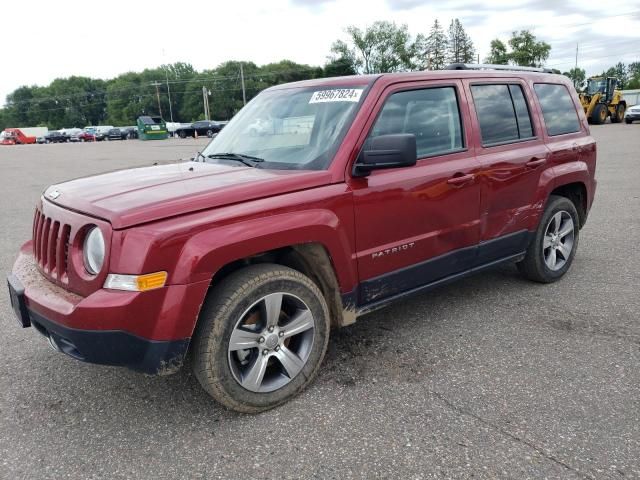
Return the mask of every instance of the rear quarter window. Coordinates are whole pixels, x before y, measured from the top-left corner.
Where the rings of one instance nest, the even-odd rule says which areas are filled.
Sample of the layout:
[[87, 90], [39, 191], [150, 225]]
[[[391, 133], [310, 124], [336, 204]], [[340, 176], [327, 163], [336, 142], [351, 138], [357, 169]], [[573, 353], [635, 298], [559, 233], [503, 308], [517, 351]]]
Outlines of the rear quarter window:
[[548, 135], [552, 136], [572, 133], [580, 131], [580, 124], [575, 107], [568, 90], [564, 85], [554, 84], [539, 83], [533, 85], [541, 107]]

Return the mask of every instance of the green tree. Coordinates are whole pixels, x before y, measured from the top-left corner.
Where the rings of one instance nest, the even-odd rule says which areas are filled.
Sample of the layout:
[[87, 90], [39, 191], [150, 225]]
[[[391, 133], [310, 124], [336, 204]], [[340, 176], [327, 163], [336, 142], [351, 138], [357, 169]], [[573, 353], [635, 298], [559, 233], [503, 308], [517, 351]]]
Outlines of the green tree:
[[541, 41], [537, 41], [536, 37], [529, 30], [522, 30], [519, 32], [513, 32], [511, 38], [508, 43], [511, 48], [509, 55], [509, 60], [519, 66], [541, 67], [548, 58], [552, 47], [548, 43]]
[[397, 26], [394, 22], [379, 21], [363, 30], [354, 26], [347, 27], [347, 32], [350, 38], [348, 42], [339, 39], [333, 43], [331, 49], [333, 56], [330, 61], [341, 59], [350, 63], [353, 70], [359, 73], [369, 74], [373, 73], [392, 72], [415, 69], [419, 53], [418, 49], [420, 38], [413, 39], [406, 25]]
[[452, 20], [448, 29], [447, 58], [447, 62], [452, 63], [473, 63], [475, 60], [475, 49], [472, 41], [465, 31], [460, 21], [457, 18]]
[[426, 49], [425, 54], [427, 58], [427, 63], [426, 67], [431, 70], [436, 70], [444, 68], [446, 62], [448, 46], [447, 36], [445, 34], [438, 20], [436, 19], [433, 24], [429, 34], [426, 39]]
[[578, 68], [573, 68], [567, 72], [563, 73], [563, 74], [571, 79], [576, 89], [580, 88], [584, 82], [586, 78], [586, 73], [584, 69]]
[[495, 39], [491, 41], [490, 47], [490, 51], [489, 55], [485, 60], [486, 63], [490, 64], [505, 65], [509, 63], [509, 55], [507, 51], [507, 47], [500, 39]]
[[340, 57], [329, 61], [325, 64], [323, 71], [323, 76], [328, 77], [333, 77], [354, 75], [357, 73], [352, 62], [347, 58]]

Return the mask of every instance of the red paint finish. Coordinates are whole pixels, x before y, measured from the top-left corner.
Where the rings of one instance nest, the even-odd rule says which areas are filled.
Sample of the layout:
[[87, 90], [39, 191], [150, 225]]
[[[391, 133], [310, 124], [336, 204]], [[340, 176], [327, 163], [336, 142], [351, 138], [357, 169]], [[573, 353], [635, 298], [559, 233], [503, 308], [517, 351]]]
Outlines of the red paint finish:
[[[368, 91], [332, 163], [325, 171], [271, 170], [192, 162], [142, 168], [81, 179], [50, 187], [38, 204], [33, 241], [25, 243], [13, 269], [25, 286], [28, 306], [49, 319], [72, 328], [95, 330], [121, 330], [154, 340], [190, 338], [212, 277], [224, 266], [247, 257], [283, 247], [313, 242], [323, 245], [331, 259], [342, 294], [350, 293], [363, 281], [457, 250], [523, 230], [534, 230], [551, 190], [570, 183], [583, 183], [590, 208], [595, 190], [595, 146], [575, 92], [573, 100], [582, 125], [579, 133], [548, 137], [533, 86], [534, 82], [569, 83], [561, 76], [532, 73], [444, 71], [309, 81], [275, 88], [369, 84]], [[418, 159], [416, 166], [375, 171], [365, 178], [352, 178], [352, 166], [386, 98], [395, 91], [452, 85], [457, 92], [463, 126], [464, 148], [454, 153]], [[536, 137], [528, 141], [483, 148], [469, 85], [476, 81], [514, 82], [521, 85], [531, 111]], [[167, 287], [143, 293], [106, 290], [101, 288], [108, 273], [140, 274], [167, 270]], [[100, 228], [107, 242], [107, 256], [103, 270], [94, 277], [83, 269], [81, 248], [85, 233], [91, 224]], [[60, 247], [65, 230], [68, 235], [68, 252]], [[56, 259], [43, 261], [43, 248]], [[63, 274], [59, 263], [65, 258], [69, 259]], [[55, 189], [61, 193], [54, 199], [49, 198]]]

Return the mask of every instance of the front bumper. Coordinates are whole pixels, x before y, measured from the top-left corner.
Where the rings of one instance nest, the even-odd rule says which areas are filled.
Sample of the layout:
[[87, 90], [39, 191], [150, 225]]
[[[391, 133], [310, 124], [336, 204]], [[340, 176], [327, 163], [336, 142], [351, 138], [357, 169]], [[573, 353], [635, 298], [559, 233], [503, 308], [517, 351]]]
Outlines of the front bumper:
[[625, 116], [625, 120], [637, 121], [640, 120], [640, 113], [630, 113], [628, 112]]
[[173, 285], [146, 292], [128, 292], [101, 289], [85, 297], [78, 296], [51, 283], [38, 271], [29, 241], [22, 249], [14, 265], [12, 275], [23, 291], [26, 326], [30, 323], [34, 328], [47, 337], [55, 349], [81, 361], [107, 365], [124, 366], [134, 370], [150, 374], [166, 374], [174, 372], [182, 365], [209, 282], [202, 282], [186, 285]]

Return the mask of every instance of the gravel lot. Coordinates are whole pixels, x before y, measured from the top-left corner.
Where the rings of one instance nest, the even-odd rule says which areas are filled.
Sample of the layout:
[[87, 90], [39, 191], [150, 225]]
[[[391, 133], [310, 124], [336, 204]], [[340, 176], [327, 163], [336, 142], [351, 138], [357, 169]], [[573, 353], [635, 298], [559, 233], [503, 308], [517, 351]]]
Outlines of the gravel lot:
[[[238, 415], [224, 410], [209, 399], [188, 370], [166, 378], [147, 377], [122, 369], [83, 364], [54, 352], [36, 331], [18, 329], [5, 292], [0, 299], [0, 479], [96, 478], [478, 478], [640, 478], [640, 170], [640, 124], [594, 126], [592, 132], [599, 142], [598, 195], [588, 223], [582, 232], [577, 256], [569, 275], [554, 285], [536, 285], [521, 279], [512, 265], [413, 298], [362, 318], [354, 325], [333, 333], [326, 359], [316, 382], [292, 402], [259, 416]], [[1, 234], [0, 243], [0, 272], [8, 274], [20, 244], [29, 237], [34, 203], [46, 185], [73, 177], [190, 156], [206, 141], [171, 140], [163, 142], [118, 142], [0, 147]]]

